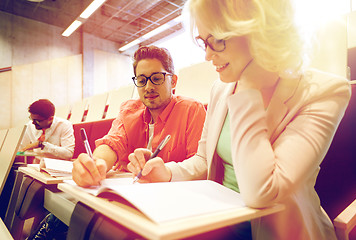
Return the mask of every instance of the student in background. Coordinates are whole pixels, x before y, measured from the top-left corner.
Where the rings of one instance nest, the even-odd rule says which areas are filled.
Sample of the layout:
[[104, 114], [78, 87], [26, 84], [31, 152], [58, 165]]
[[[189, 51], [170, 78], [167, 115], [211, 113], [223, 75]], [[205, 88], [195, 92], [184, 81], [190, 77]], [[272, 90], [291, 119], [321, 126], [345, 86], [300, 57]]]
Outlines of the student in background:
[[[27, 128], [20, 147], [21, 151], [26, 151], [33, 150], [39, 158], [44, 157], [54, 158], [67, 160], [71, 160], [74, 152], [75, 141], [72, 123], [67, 120], [55, 117], [55, 105], [47, 99], [40, 99], [30, 105], [28, 110], [30, 114], [30, 121], [27, 125]], [[57, 240], [63, 238], [64, 234], [67, 230], [67, 226], [54, 216], [53, 214], [49, 213], [41, 222], [37, 228], [27, 239], [50, 239], [55, 236]], [[57, 229], [58, 235], [51, 235], [48, 229]]]
[[55, 117], [55, 105], [47, 99], [39, 99], [31, 104], [28, 109], [30, 116], [30, 122], [27, 123], [27, 128], [20, 146], [20, 151], [27, 151], [32, 150], [40, 157], [45, 157], [69, 160], [73, 157], [75, 142], [73, 127], [71, 123], [67, 120]]
[[[336, 239], [332, 223], [320, 205], [320, 201], [314, 187], [321, 163], [328, 149], [350, 99], [350, 87], [346, 79], [313, 69], [309, 69], [304, 66], [305, 46], [294, 21], [292, 0], [257, 0], [253, 1], [235, 0], [189, 0], [187, 4], [191, 15], [193, 29], [197, 30], [196, 41], [205, 50], [206, 60], [211, 61], [221, 78], [213, 87], [207, 113], [207, 117], [196, 155], [180, 163], [170, 162], [166, 159], [158, 157], [146, 162], [152, 152], [145, 149], [137, 149], [129, 158], [128, 169], [136, 175], [142, 169], [142, 182], [206, 179], [214, 180], [240, 193], [247, 206], [257, 208], [267, 207], [277, 203], [283, 204], [286, 209], [278, 213], [251, 221], [253, 239]], [[222, 240], [226, 236], [248, 239], [248, 226], [244, 231], [240, 225], [224, 229], [217, 233]]]
[[190, 98], [174, 95], [173, 92], [178, 80], [174, 70], [173, 60], [167, 49], [154, 46], [142, 46], [135, 52], [134, 57], [133, 68], [135, 76], [133, 80], [137, 88], [140, 99], [132, 100], [127, 101], [121, 105], [119, 116], [115, 119], [108, 134], [101, 139], [96, 141], [96, 148], [93, 153], [94, 162], [87, 154], [80, 154], [74, 162], [72, 175], [75, 182], [81, 186], [97, 185], [100, 181], [106, 177], [106, 172], [112, 168], [112, 167], [125, 170], [128, 163], [128, 155], [133, 152], [136, 148], [147, 148], [154, 151], [162, 140], [169, 134], [171, 138], [159, 155], [165, 159], [172, 161], [179, 162], [194, 155], [197, 149], [199, 139], [200, 139], [206, 113], [204, 106], [199, 102]]

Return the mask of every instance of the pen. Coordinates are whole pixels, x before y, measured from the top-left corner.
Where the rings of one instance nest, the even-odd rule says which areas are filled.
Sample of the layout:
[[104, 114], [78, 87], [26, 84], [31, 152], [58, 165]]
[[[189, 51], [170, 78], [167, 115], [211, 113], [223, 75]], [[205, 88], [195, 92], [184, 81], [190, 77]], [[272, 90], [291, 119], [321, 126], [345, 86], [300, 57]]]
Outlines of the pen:
[[[156, 157], [158, 154], [160, 152], [170, 139], [171, 136], [169, 135], [167, 135], [158, 146], [154, 153], [153, 153], [147, 161], [148, 161]], [[142, 176], [142, 169], [135, 178], [134, 177], [133, 183], [137, 182]]]
[[87, 138], [86, 132], [84, 128], [82, 128], [80, 129], [81, 135], [81, 137], [85, 147], [87, 154], [91, 157], [89, 158], [93, 158], [92, 152]]

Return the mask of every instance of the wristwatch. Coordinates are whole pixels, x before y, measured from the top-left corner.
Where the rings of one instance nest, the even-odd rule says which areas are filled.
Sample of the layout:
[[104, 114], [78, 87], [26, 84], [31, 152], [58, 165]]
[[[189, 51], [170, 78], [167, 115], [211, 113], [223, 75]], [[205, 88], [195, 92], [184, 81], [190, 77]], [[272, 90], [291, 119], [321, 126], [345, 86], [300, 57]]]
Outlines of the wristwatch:
[[40, 147], [42, 151], [43, 150], [45, 146], [42, 141], [39, 141], [38, 145], [39, 149]]

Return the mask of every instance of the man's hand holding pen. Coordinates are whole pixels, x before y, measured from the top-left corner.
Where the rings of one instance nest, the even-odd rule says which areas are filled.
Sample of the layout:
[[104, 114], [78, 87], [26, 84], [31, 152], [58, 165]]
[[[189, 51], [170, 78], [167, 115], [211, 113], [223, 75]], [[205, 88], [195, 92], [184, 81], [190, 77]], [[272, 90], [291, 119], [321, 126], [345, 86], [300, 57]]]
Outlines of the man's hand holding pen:
[[87, 154], [80, 154], [77, 159], [73, 162], [73, 166], [72, 175], [73, 179], [78, 185], [83, 187], [87, 187], [95, 185], [100, 185], [101, 180], [105, 179], [107, 170], [107, 164], [105, 160], [98, 158], [93, 157], [93, 154], [89, 144], [85, 130], [81, 127], [81, 137], [85, 147]]
[[92, 186], [99, 185], [102, 180], [106, 178], [107, 166], [106, 161], [102, 159], [91, 158], [88, 154], [83, 153], [78, 156], [78, 157], [73, 163], [73, 168], [72, 175], [73, 179], [79, 186], [86, 187]]
[[152, 158], [148, 161], [152, 153], [152, 152], [147, 149], [142, 148], [138, 148], [132, 153], [128, 157], [130, 162], [127, 166], [128, 170], [134, 174], [136, 177], [142, 169], [142, 177], [138, 180], [140, 183], [157, 182], [169, 182], [171, 178], [171, 172], [165, 165], [163, 160], [159, 157]]
[[134, 183], [139, 180], [142, 182], [166, 182], [170, 181], [171, 177], [171, 171], [165, 165], [163, 160], [159, 157], [157, 157], [158, 153], [160, 152], [170, 139], [170, 135], [167, 135], [158, 146], [154, 153], [152, 153], [147, 149], [140, 148], [136, 150], [128, 156], [130, 162], [127, 166], [128, 170], [135, 174]]

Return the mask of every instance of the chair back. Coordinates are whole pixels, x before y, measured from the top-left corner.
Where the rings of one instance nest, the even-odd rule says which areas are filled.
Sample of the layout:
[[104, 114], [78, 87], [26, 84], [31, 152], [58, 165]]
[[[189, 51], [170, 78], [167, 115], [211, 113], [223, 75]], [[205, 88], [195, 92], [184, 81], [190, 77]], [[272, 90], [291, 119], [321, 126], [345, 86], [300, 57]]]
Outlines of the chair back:
[[89, 122], [96, 121], [103, 119], [105, 109], [108, 96], [108, 93], [103, 93], [105, 94], [100, 94], [92, 96], [93, 97], [88, 98], [88, 111], [85, 120], [85, 122]]
[[344, 116], [340, 123], [330, 147], [321, 165], [321, 168], [316, 183], [315, 188], [320, 198], [321, 204], [331, 220], [335, 219], [345, 208], [355, 200], [356, 194], [356, 127], [355, 123], [356, 117], [356, 85], [351, 85], [352, 89], [352, 95]]
[[78, 123], [82, 122], [86, 109], [87, 105], [87, 101], [86, 99], [75, 102], [72, 106], [72, 107], [69, 120], [73, 123], [72, 124]]
[[55, 112], [55, 116], [61, 118], [68, 120], [69, 120], [70, 109], [70, 105], [64, 105], [62, 106], [56, 107]]
[[118, 116], [120, 109], [120, 105], [125, 101], [132, 99], [135, 87], [133, 84], [127, 86], [121, 87], [115, 90], [110, 91], [108, 97], [108, 108], [106, 114], [105, 119], [110, 119], [115, 118]]

